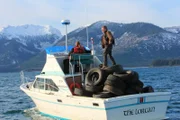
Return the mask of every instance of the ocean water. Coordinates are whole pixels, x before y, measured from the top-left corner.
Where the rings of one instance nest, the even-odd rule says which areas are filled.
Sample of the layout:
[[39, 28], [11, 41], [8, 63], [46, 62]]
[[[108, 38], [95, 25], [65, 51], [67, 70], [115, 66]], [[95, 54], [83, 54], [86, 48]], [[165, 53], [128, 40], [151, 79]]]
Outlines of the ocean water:
[[[39, 114], [38, 110], [36, 110], [35, 106], [31, 99], [24, 93], [21, 91], [19, 87], [21, 83], [19, 73], [0, 73], [0, 120], [54, 120], [54, 118], [50, 118], [46, 116]], [[170, 117], [170, 120], [180, 120], [180, 67], [161, 67], [159, 68], [127, 68], [134, 70], [138, 72], [140, 76], [140, 80], [144, 82], [146, 86], [147, 85], [151, 85], [154, 87], [155, 91], [167, 91], [172, 92], [172, 95], [171, 100], [169, 104], [167, 112], [167, 116]], [[25, 72], [25, 75], [33, 80], [35, 75], [39, 74], [39, 72]]]

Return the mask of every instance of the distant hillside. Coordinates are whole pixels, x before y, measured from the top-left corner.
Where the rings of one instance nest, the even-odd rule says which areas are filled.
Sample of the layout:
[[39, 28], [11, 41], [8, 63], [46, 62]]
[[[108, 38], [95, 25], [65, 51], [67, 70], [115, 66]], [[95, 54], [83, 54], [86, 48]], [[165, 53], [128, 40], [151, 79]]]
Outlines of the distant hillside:
[[168, 27], [164, 29], [166, 30], [173, 33], [180, 34], [180, 26], [176, 26], [172, 27]]
[[[115, 45], [113, 50], [113, 54], [115, 57], [116, 61], [124, 66], [147, 66], [151, 65], [152, 61], [155, 60], [160, 59], [164, 59], [179, 58], [180, 56], [180, 38], [179, 29], [178, 27], [162, 28], [158, 26], [154, 25], [150, 23], [144, 23], [142, 22], [126, 24], [121, 23], [117, 23], [106, 21], [99, 21], [97, 22], [92, 24], [88, 26], [89, 33], [89, 37], [93, 37], [94, 39], [94, 46], [97, 53], [98, 54], [102, 54], [102, 49], [100, 44], [100, 40], [102, 35], [101, 28], [105, 24], [113, 34], [115, 38], [116, 45]], [[45, 56], [46, 56], [45, 52], [41, 52], [41, 53], [33, 58], [30, 56], [28, 61], [25, 62], [18, 67], [21, 69], [26, 69], [31, 68], [31, 69], [39, 67], [41, 68], [45, 62]], [[68, 34], [68, 45], [74, 45], [74, 43], [78, 40], [84, 45], [86, 45], [86, 29], [85, 27], [81, 27], [73, 31]], [[56, 42], [56, 45], [65, 45], [65, 38], [63, 37]], [[89, 39], [89, 44], [91, 44], [91, 42]], [[55, 41], [58, 39], [54, 40]]]
[[176, 58], [178, 59], [166, 59], [154, 60], [151, 65], [151, 66], [155, 66], [153, 67], [158, 66], [179, 66], [180, 64], [180, 58]]
[[50, 26], [27, 25], [21, 25], [23, 26], [8, 26], [1, 29], [0, 30], [0, 72], [13, 71], [15, 71], [21, 69], [21, 67], [20, 65], [24, 62], [37, 55], [41, 52], [47, 47], [54, 45], [57, 41], [58, 40], [60, 40], [62, 36], [59, 30], [56, 29]]
[[[113, 53], [114, 54], [117, 61], [121, 64], [125, 66], [145, 66], [150, 65], [153, 60], [155, 59], [176, 58], [180, 56], [180, 49], [179, 51], [180, 43], [180, 34], [175, 33], [159, 27], [159, 26], [154, 25], [149, 23], [145, 23], [141, 22], [128, 24], [117, 23], [106, 21], [99, 21], [95, 23], [94, 23], [88, 27], [89, 29], [89, 36], [94, 38], [95, 42], [95, 47], [96, 51], [100, 54], [102, 54], [102, 49], [100, 43], [100, 39], [102, 35], [101, 28], [104, 25], [108, 26], [109, 30], [113, 33], [114, 37], [115, 37], [116, 45], [114, 48]], [[76, 30], [75, 30], [68, 34], [68, 39], [69, 37], [68, 43], [69, 45], [73, 45], [78, 39], [82, 44], [86, 45], [86, 28], [82, 27]], [[62, 40], [57, 43], [57, 45], [64, 45], [64, 38], [63, 36]]]
[[[89, 32], [89, 36], [94, 38], [94, 44], [97, 54], [102, 54], [102, 49], [100, 43], [100, 39], [102, 35], [101, 28], [104, 25], [108, 26], [109, 30], [114, 34], [116, 44], [113, 50], [113, 53], [115, 57], [116, 61], [124, 66], [150, 66], [153, 60], [171, 58], [178, 58], [180, 55], [180, 34], [171, 31], [170, 28], [161, 28], [158, 26], [154, 25], [150, 23], [145, 23], [141, 22], [128, 24], [117, 23], [106, 21], [99, 21], [95, 23], [94, 23], [89, 26], [88, 25]], [[74, 43], [78, 40], [84, 45], [86, 45], [86, 29], [85, 27], [81, 27], [73, 31], [68, 34], [68, 45], [74, 45]], [[58, 41], [56, 45], [65, 45], [65, 39], [63, 36], [60, 41]], [[26, 65], [31, 64], [32, 64], [32, 58], [30, 62], [26, 61]], [[44, 56], [43, 58], [44, 58], [45, 58], [46, 53], [41, 53], [40, 56]], [[37, 59], [37, 57], [36, 56], [36, 61], [41, 61], [42, 59]], [[91, 44], [90, 40], [89, 39], [89, 44]], [[45, 59], [44, 60], [44, 64], [45, 63]]]

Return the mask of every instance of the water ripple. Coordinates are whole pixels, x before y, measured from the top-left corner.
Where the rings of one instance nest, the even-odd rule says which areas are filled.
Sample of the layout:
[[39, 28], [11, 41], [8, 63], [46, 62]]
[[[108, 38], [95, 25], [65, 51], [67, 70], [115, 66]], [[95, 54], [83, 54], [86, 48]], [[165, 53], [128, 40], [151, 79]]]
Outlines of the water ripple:
[[[49, 118], [40, 114], [39, 113], [35, 107], [34, 109], [35, 106], [31, 99], [26, 95], [19, 89], [20, 83], [21, 85], [20, 80], [19, 73], [0, 73], [0, 120], [54, 120], [53, 118]], [[170, 118], [169, 120], [180, 120], [180, 71], [180, 67], [161, 67], [159, 68], [128, 68], [138, 72], [140, 76], [140, 78], [144, 83], [146, 85], [151, 85], [154, 87], [155, 91], [164, 92], [172, 92], [172, 95], [171, 100], [168, 107], [167, 114]], [[39, 72], [28, 72], [24, 74], [33, 79], [36, 74], [39, 74]]]

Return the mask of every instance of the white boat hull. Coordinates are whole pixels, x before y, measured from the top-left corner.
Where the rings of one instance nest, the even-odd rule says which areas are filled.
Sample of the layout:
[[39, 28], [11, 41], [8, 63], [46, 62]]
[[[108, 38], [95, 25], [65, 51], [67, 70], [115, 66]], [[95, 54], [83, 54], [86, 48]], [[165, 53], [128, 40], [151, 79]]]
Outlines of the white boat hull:
[[141, 94], [125, 96], [117, 97], [106, 99], [101, 99], [84, 97], [72, 96], [68, 97], [59, 96], [44, 94], [32, 91], [26, 88], [26, 84], [25, 84], [20, 87], [26, 94], [30, 96], [36, 105], [39, 111], [43, 114], [54, 116], [65, 119], [76, 120], [161, 120], [166, 118], [166, 112], [169, 100], [170, 100], [171, 93], [163, 92], [159, 93], [155, 93]]

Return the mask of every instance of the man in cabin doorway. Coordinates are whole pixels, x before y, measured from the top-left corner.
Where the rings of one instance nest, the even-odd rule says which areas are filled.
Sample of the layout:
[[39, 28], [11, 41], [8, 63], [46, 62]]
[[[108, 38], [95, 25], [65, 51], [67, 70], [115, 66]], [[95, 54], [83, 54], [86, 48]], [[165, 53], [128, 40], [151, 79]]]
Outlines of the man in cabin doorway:
[[79, 41], [78, 40], [75, 44], [75, 45], [74, 49], [73, 47], [69, 54], [69, 57], [72, 53], [79, 54], [85, 53], [85, 48], [82, 46], [81, 45]]
[[104, 60], [102, 69], [106, 68], [108, 66], [107, 63], [107, 55], [109, 55], [110, 60], [111, 60], [113, 65], [116, 65], [116, 63], [112, 55], [112, 50], [113, 46], [115, 43], [114, 38], [111, 32], [109, 31], [108, 30], [107, 26], [102, 26], [101, 30], [102, 30], [103, 35], [101, 40], [102, 48], [104, 49], [103, 56], [103, 62]]
[[[86, 53], [85, 47], [81, 46], [80, 42], [78, 41], [76, 41], [74, 49], [73, 47], [69, 53], [69, 60], [71, 60], [71, 54], [81, 54]], [[78, 61], [76, 65], [75, 63], [75, 72], [79, 72], [80, 70], [80, 64], [79, 66]]]

